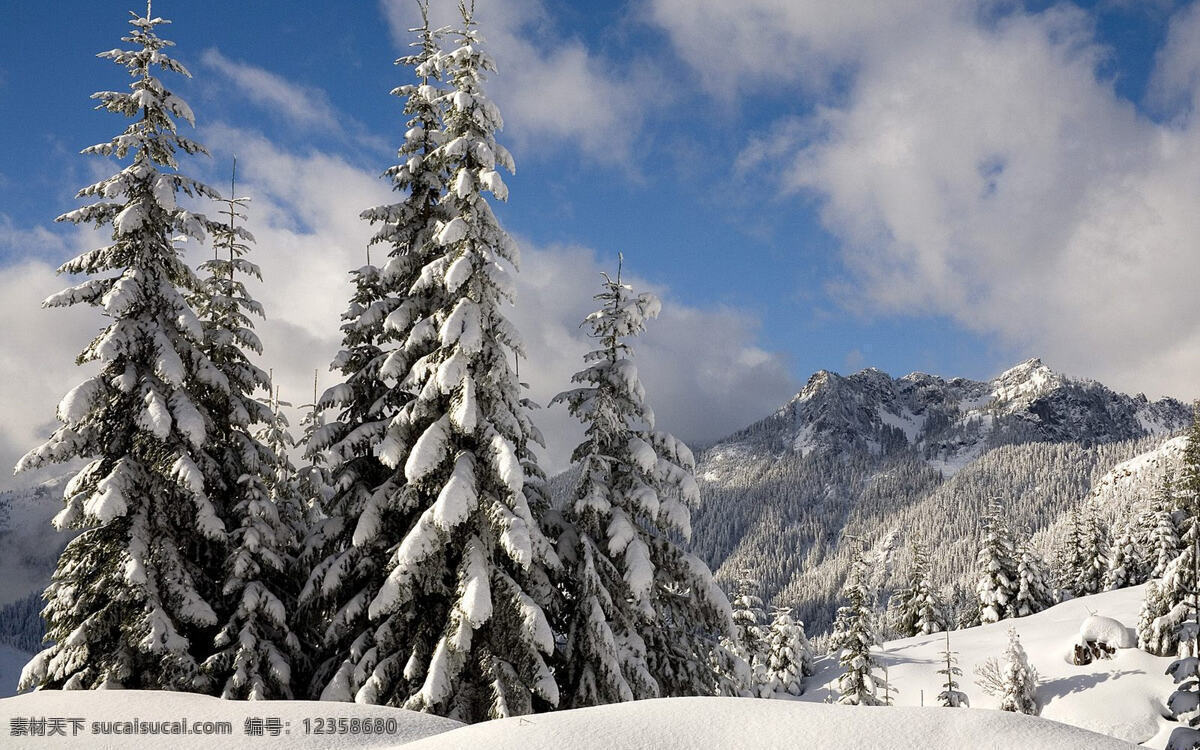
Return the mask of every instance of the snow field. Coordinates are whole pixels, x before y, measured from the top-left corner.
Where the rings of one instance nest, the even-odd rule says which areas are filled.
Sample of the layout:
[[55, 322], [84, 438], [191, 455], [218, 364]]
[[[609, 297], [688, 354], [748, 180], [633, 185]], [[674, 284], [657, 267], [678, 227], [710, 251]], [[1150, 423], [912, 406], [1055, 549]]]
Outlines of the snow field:
[[[1082, 625], [1093, 613], [1119, 621], [1125, 627], [1135, 626], [1144, 595], [1143, 585], [1071, 600], [1034, 615], [951, 632], [949, 641], [963, 672], [958, 688], [969, 696], [971, 709], [997, 708], [1000, 699], [984, 694], [975, 681], [974, 668], [990, 657], [1002, 658], [1011, 626], [1016, 628], [1031, 665], [1039, 672], [1038, 696], [1042, 717], [1132, 742], [1161, 748], [1176, 723], [1163, 718], [1166, 700], [1174, 686], [1164, 672], [1173, 659], [1156, 657], [1135, 648], [1118, 650], [1113, 658], [1078, 667], [1070, 662]], [[886, 664], [896, 706], [932, 706], [942, 686], [936, 670], [945, 665], [940, 653], [945, 647], [945, 635], [940, 633], [887, 642], [879, 661]], [[829, 658], [818, 660], [816, 674], [809, 679], [809, 690], [798, 700], [820, 702], [828, 698], [830, 684], [835, 688], [840, 669]]]

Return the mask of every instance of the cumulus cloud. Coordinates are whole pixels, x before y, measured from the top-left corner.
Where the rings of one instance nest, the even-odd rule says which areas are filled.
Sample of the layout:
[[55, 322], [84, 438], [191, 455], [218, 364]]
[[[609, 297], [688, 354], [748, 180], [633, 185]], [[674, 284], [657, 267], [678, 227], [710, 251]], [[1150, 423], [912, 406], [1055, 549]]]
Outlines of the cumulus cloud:
[[[846, 306], [880, 313], [944, 314], [973, 330], [998, 336], [1006, 345], [1042, 355], [1054, 366], [1129, 390], [1197, 396], [1193, 374], [1200, 359], [1200, 310], [1192, 302], [1200, 261], [1194, 247], [1200, 220], [1194, 204], [1200, 189], [1200, 130], [1193, 120], [1159, 123], [1116, 94], [1112, 82], [1096, 74], [1109, 52], [1096, 42], [1093, 16], [1064, 4], [1033, 14], [1004, 3], [887, 3], [852, 2], [833, 4], [751, 0], [737, 5], [701, 0], [685, 15], [676, 0], [654, 0], [651, 5], [679, 51], [710, 82], [720, 83], [721, 69], [763, 72], [764, 54], [778, 49], [813, 67], [790, 75], [833, 88], [813, 113], [773, 123], [751, 139], [737, 166], [743, 173], [772, 176], [783, 190], [820, 196], [824, 225], [840, 240], [848, 278], [837, 290]], [[1159, 97], [1194, 96], [1199, 15], [1194, 7], [1176, 14], [1153, 81]], [[730, 38], [742, 39], [717, 63], [711, 51]]]
[[[575, 146], [590, 161], [627, 164], [644, 115], [644, 95], [652, 88], [661, 89], [648, 66], [629, 67], [591, 51], [581, 40], [558, 35], [541, 0], [491, 0], [477, 5], [476, 16], [499, 72], [489, 82], [489, 92], [502, 111], [516, 153], [531, 152], [551, 144]], [[397, 46], [405, 50], [412, 39], [409, 29], [420, 24], [415, 5], [411, 0], [380, 0]], [[431, 22], [434, 26], [460, 27], [455, 3], [434, 3]]]
[[[251, 196], [246, 227], [256, 236], [251, 258], [262, 267], [265, 283], [249, 282], [251, 293], [264, 305], [268, 320], [256, 324], [266, 352], [259, 365], [271, 368], [285, 400], [297, 404], [310, 402], [315, 369], [322, 389], [337, 381], [327, 367], [340, 345], [340, 316], [351, 293], [348, 270], [364, 265], [371, 227], [357, 216], [365, 208], [395, 200], [386, 182], [334, 155], [317, 151], [292, 152], [256, 133], [222, 124], [202, 129], [201, 138], [216, 154], [237, 148], [239, 171], [238, 194]], [[665, 298], [665, 312], [636, 347], [642, 375], [662, 428], [694, 442], [713, 440], [767, 414], [794, 393], [797, 386], [781, 356], [756, 346], [758, 320], [733, 308], [693, 308], [674, 301], [669, 288], [627, 275], [632, 282]], [[99, 242], [88, 232], [62, 236], [39, 230], [21, 230], [0, 217], [0, 247], [28, 260], [0, 267], [0, 314], [13, 323], [0, 359], [0, 378], [23, 389], [21, 399], [13, 399], [0, 430], [0, 460], [9, 465], [53, 430], [55, 403], [85, 375], [70, 363], [103, 322], [92, 309], [40, 310], [40, 301], [66, 284], [54, 276], [53, 265]], [[508, 312], [525, 337], [528, 356], [521, 364], [521, 378], [530, 384], [532, 400], [544, 405], [568, 386], [590, 343], [578, 325], [593, 308], [602, 270], [612, 271], [616, 259], [599, 260], [593, 251], [579, 247], [535, 248], [521, 239], [523, 262], [517, 281], [518, 303]], [[546, 437], [545, 467], [554, 472], [564, 468], [581, 433], [562, 406], [537, 410], [535, 420]], [[197, 264], [212, 250], [191, 248], [188, 259]]]

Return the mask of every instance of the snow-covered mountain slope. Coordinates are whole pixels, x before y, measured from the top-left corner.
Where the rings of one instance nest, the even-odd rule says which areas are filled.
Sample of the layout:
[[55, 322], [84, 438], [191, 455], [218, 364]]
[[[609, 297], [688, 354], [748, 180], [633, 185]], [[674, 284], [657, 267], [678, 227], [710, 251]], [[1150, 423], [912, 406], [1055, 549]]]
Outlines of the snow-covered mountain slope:
[[1079, 748], [1102, 750], [1132, 747], [1113, 738], [1039, 718], [996, 711], [887, 707], [855, 707], [745, 698], [672, 698], [649, 700], [481, 723], [424, 739], [407, 746], [413, 750], [457, 750], [468, 746], [496, 750], [559, 750], [564, 747], [591, 750], [692, 750], [696, 748], [720, 748], [724, 750], [763, 750], [800, 747], [833, 750], [880, 748], [927, 750], [974, 748], [1048, 749]]
[[[1078, 667], [1069, 661], [1082, 623], [1093, 613], [1115, 619], [1132, 630], [1136, 623], [1146, 587], [1138, 586], [1072, 600], [1031, 616], [950, 632], [950, 643], [963, 674], [958, 688], [968, 695], [972, 709], [997, 707], [999, 699], [985, 695], [975, 682], [974, 669], [989, 657], [1003, 657], [1010, 627], [1017, 630], [1030, 662], [1040, 675], [1037, 693], [1043, 717], [1132, 742], [1162, 747], [1171, 730], [1179, 724], [1164, 719], [1165, 701], [1174, 686], [1164, 671], [1173, 659], [1152, 656], [1135, 648], [1118, 649], [1114, 657]], [[933, 705], [945, 679], [936, 671], [944, 666], [945, 633], [887, 642], [880, 660], [888, 666], [888, 678], [898, 691], [892, 695], [897, 706]], [[820, 662], [802, 701], [825, 701], [841, 670], [828, 656]]]
[[0, 573], [0, 606], [25, 598], [32, 592], [40, 592], [46, 585], [62, 549], [73, 535], [60, 533], [51, 526], [51, 519], [63, 508], [61, 496], [66, 477], [62, 477], [25, 489], [0, 492]]
[[878, 544], [893, 531], [900, 532], [896, 568], [903, 570], [906, 542], [916, 538], [932, 546], [935, 581], [965, 592], [977, 549], [978, 523], [991, 496], [1001, 496], [1015, 529], [1044, 530], [1082, 499], [1115, 466], [1156, 448], [1190, 422], [1189, 408], [1172, 398], [1150, 403], [1145, 397], [1119, 394], [1098, 383], [1065, 377], [1035, 359], [1021, 364], [986, 382], [914, 374], [895, 379], [873, 369], [845, 377], [823, 371], [813, 376], [803, 391], [775, 414], [701, 451], [698, 469], [702, 499], [693, 514], [693, 547], [728, 583], [745, 567], [762, 583], [762, 594], [780, 604], [798, 605], [811, 633], [828, 630], [852, 546], [840, 543], [847, 533]]

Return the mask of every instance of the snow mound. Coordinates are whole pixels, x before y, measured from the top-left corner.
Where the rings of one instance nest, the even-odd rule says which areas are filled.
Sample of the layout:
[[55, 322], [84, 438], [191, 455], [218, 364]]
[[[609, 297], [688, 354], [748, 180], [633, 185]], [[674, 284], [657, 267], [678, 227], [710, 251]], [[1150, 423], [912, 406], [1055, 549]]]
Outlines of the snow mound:
[[1084, 643], [1089, 641], [1102, 642], [1111, 647], [1124, 649], [1136, 647], [1136, 639], [1131, 630], [1115, 619], [1098, 615], [1091, 615], [1082, 623], [1079, 633], [1079, 642]]
[[[99, 691], [41, 691], [0, 700], [0, 720], [6, 721], [0, 732], [17, 747], [60, 748], [107, 747], [183, 750], [187, 748], [254, 748], [258, 750], [304, 748], [390, 748], [464, 726], [458, 721], [401, 709], [333, 702], [293, 701], [233, 701], [195, 694], [161, 691], [103, 690]], [[62, 719], [66, 736], [12, 736], [14, 719], [55, 719]], [[141, 731], [133, 732], [133, 728], [154, 723], [170, 731], [172, 723], [184, 722], [199, 733], [181, 734]], [[198, 723], [229, 722], [228, 733], [209, 726], [194, 727]], [[386, 731], [366, 733], [362, 726], [368, 719]], [[333, 733], [315, 733], [319, 719], [323, 729], [346, 722], [345, 729], [338, 725]], [[121, 735], [112, 732], [124, 723]], [[309, 720], [309, 733], [305, 728], [305, 720]]]
[[1100, 750], [1130, 747], [1122, 741], [1043, 719], [1004, 712], [983, 710], [904, 707], [857, 707], [747, 698], [696, 698], [656, 699], [485, 722], [414, 742], [409, 748], [456, 750], [469, 747], [493, 750], [559, 750], [563, 748], [614, 750], [653, 748], [657, 750], [686, 750], [706, 748], [761, 750], [786, 747], [839, 748], [889, 748], [952, 749], [979, 747], [1036, 749], [1087, 748]]

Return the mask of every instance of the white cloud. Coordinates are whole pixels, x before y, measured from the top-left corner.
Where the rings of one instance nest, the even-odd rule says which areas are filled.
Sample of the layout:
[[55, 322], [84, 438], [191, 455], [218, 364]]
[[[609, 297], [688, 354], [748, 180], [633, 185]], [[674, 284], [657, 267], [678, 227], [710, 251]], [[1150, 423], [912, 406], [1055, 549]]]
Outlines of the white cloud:
[[1156, 66], [1150, 82], [1150, 101], [1163, 112], [1190, 115], [1195, 111], [1197, 95], [1200, 90], [1200, 5], [1193, 3], [1178, 12], [1170, 25], [1166, 41], [1156, 56]]
[[[575, 146], [586, 158], [601, 163], [627, 163], [642, 123], [646, 95], [655, 87], [659, 97], [665, 96], [652, 72], [644, 66], [632, 67], [594, 53], [578, 39], [561, 35], [552, 25], [542, 0], [491, 0], [478, 4], [476, 14], [491, 56], [500, 71], [490, 79], [487, 89], [502, 111], [517, 156], [528, 155], [551, 144]], [[405, 50], [413, 38], [408, 30], [420, 24], [415, 5], [411, 0], [380, 0], [397, 45]], [[433, 3], [432, 25], [459, 27], [455, 2]]]
[[[685, 19], [677, 0], [654, 0], [653, 6], [681, 53], [709, 82], [722, 80], [722, 70], [763, 72], [767, 53], [785, 51], [782, 59], [813, 62], [815, 80], [839, 70], [847, 74], [812, 115], [776, 122], [752, 140], [738, 163], [742, 173], [774, 176], [783, 189], [820, 196], [823, 222], [841, 242], [850, 280], [839, 289], [847, 306], [881, 313], [943, 314], [974, 330], [998, 336], [1006, 345], [1042, 355], [1053, 365], [1128, 390], [1197, 396], [1194, 373], [1200, 361], [1200, 308], [1195, 307], [1193, 281], [1200, 273], [1194, 238], [1200, 236], [1200, 128], [1194, 121], [1164, 125], [1147, 118], [1095, 72], [1108, 53], [1096, 43], [1092, 16], [1065, 4], [1035, 15], [998, 3], [980, 12], [961, 2], [886, 4], [855, 2], [831, 4], [757, 0], [736, 4], [699, 0]], [[1195, 41], [1200, 28], [1194, 9], [1176, 14], [1155, 81], [1162, 92], [1195, 91]], [[717, 61], [712, 51], [732, 37], [743, 41]], [[797, 82], [810, 73], [792, 72]]]
[[[247, 226], [256, 238], [251, 257], [262, 267], [265, 284], [250, 283], [250, 292], [264, 305], [268, 319], [257, 326], [266, 353], [259, 365], [272, 368], [285, 400], [303, 404], [311, 399], [313, 371], [317, 369], [322, 389], [336, 382], [327, 365], [340, 345], [340, 316], [351, 293], [348, 270], [363, 265], [371, 227], [357, 217], [364, 208], [395, 200], [385, 181], [334, 156], [320, 152], [292, 153], [252, 132], [219, 125], [203, 129], [200, 136], [216, 152], [228, 152], [236, 145], [239, 158], [238, 194], [251, 196]], [[734, 309], [697, 309], [672, 302], [670, 290], [631, 278], [636, 283], [665, 297], [664, 314], [635, 345], [643, 378], [662, 427], [692, 441], [712, 440], [767, 414], [794, 393], [797, 386], [780, 356], [756, 347], [757, 320]], [[45, 262], [32, 260], [0, 267], [0, 314], [13, 324], [0, 358], [0, 376], [20, 398], [5, 398], [6, 421], [0, 426], [0, 460], [9, 465], [53, 430], [55, 404], [83, 376], [71, 361], [103, 323], [92, 309], [40, 310], [40, 301], [65, 285]], [[518, 303], [509, 313], [525, 337], [528, 358], [521, 363], [521, 378], [531, 384], [531, 398], [543, 405], [568, 386], [589, 343], [578, 325], [592, 309], [602, 270], [612, 270], [588, 249], [573, 247], [538, 248], [524, 245], [522, 271], [517, 276]], [[25, 255], [33, 238], [41, 238], [40, 256], [60, 261], [99, 242], [95, 236], [83, 232], [63, 239], [44, 231], [23, 232], [0, 220], [0, 247]], [[535, 419], [547, 439], [546, 467], [553, 471], [564, 469], [580, 432], [562, 406], [536, 411]], [[196, 248], [189, 258], [198, 263], [209, 251]]]
[[204, 51], [201, 57], [202, 64], [224, 77], [233, 85], [234, 89], [264, 109], [280, 116], [294, 125], [331, 132], [340, 132], [339, 118], [331, 105], [325, 92], [319, 89], [295, 84], [272, 72], [244, 63], [230, 60], [213, 47]]

